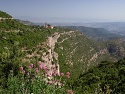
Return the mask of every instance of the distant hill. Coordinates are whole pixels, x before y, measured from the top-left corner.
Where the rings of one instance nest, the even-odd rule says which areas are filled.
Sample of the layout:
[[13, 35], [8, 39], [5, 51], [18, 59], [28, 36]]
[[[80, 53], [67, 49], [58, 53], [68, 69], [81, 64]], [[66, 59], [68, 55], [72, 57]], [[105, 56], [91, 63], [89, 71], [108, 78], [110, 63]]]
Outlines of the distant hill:
[[32, 26], [36, 24], [35, 23], [28, 21], [21, 20], [19, 19], [14, 19], [16, 20], [23, 24]]
[[123, 36], [125, 36], [125, 22], [101, 22], [99, 23], [84, 23], [83, 25], [87, 27], [100, 28], [104, 28], [108, 30], [109, 32]]
[[84, 34], [88, 37], [97, 41], [103, 41], [112, 40], [118, 38], [125, 38], [123, 36], [113, 33], [103, 28], [96, 28], [81, 26], [65, 26], [63, 27], [69, 28], [73, 30], [77, 30], [83, 32], [83, 34]]

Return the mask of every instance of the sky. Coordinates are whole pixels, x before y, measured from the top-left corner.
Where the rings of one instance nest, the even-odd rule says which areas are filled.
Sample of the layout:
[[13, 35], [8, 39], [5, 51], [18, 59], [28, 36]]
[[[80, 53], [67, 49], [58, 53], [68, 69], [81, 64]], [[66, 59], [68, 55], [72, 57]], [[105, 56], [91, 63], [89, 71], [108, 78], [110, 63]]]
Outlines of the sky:
[[34, 22], [69, 22], [73, 23], [82, 22], [125, 22], [125, 0], [0, 0], [0, 10], [1, 10], [8, 13], [17, 19], [28, 20]]

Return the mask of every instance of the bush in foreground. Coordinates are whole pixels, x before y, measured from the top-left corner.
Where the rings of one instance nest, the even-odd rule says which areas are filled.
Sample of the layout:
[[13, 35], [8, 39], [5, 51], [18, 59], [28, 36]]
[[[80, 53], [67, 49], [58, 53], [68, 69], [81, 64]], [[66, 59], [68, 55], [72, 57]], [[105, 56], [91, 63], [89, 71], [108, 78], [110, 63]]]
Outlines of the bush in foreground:
[[40, 61], [37, 66], [38, 67], [33, 66], [35, 65], [31, 63], [30, 65], [25, 67], [21, 66], [20, 65], [20, 70], [18, 74], [19, 75], [14, 76], [13, 73], [13, 71], [11, 71], [11, 73], [8, 78], [7, 87], [7, 89], [2, 91], [3, 93], [12, 94], [64, 94], [68, 93], [69, 94], [73, 94], [72, 90], [67, 89], [68, 85], [67, 87], [67, 79], [71, 78], [70, 77], [70, 72], [66, 72], [66, 74], [62, 73], [60, 73], [58, 72], [56, 67], [48, 68], [48, 66], [46, 66]]

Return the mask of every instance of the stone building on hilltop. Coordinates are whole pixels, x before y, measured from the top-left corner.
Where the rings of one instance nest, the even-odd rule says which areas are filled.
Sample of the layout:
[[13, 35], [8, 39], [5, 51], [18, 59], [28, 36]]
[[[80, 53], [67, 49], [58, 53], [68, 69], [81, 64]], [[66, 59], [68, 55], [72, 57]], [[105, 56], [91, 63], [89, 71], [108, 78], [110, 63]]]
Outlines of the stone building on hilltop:
[[50, 25], [50, 24], [45, 23], [44, 27], [47, 28], [53, 29], [55, 27]]

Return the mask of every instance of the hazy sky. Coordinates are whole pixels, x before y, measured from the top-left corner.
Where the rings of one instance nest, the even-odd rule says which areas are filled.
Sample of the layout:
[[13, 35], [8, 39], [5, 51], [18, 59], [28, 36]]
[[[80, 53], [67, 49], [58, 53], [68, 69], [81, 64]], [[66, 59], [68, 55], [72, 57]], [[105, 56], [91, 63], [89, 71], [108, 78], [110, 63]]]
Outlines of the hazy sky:
[[116, 22], [120, 21], [125, 22], [125, 0], [0, 0], [0, 10], [4, 11], [10, 14], [15, 18], [16, 18], [33, 21], [38, 22], [102, 22], [104, 21], [111, 22], [115, 21]]

